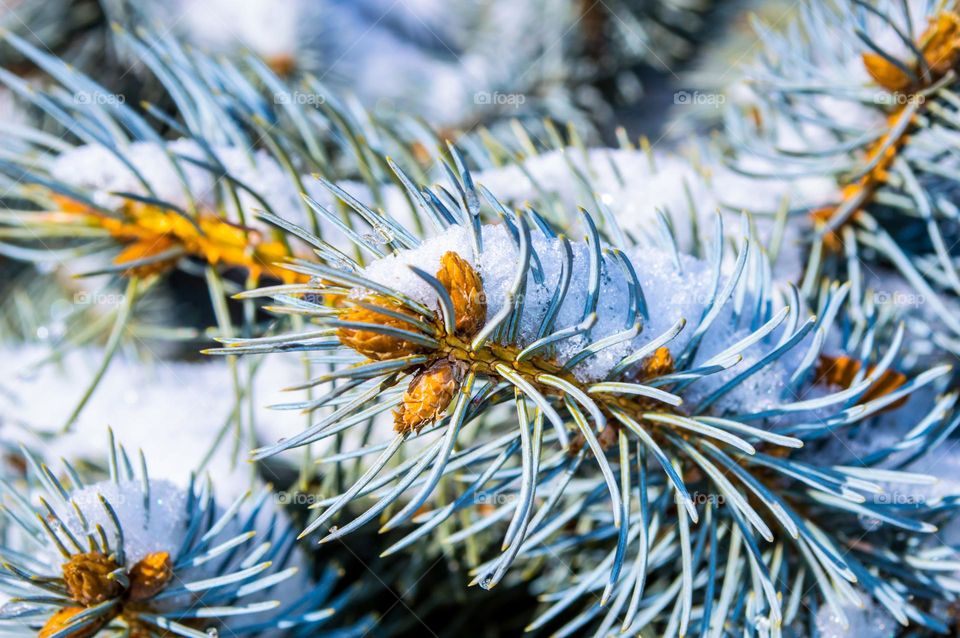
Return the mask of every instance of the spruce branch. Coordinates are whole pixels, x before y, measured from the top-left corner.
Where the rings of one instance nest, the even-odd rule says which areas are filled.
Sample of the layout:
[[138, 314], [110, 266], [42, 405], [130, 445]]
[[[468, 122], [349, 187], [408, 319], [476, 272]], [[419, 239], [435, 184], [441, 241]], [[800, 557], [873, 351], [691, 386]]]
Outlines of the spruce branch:
[[[256, 58], [245, 58], [239, 66], [185, 48], [149, 30], [131, 34], [119, 28], [117, 36], [139, 55], [176, 106], [171, 114], [152, 104], [133, 105], [98, 82], [14, 34], [4, 34], [7, 43], [50, 75], [50, 85], [35, 85], [6, 70], [0, 70], [0, 81], [51, 118], [55, 128], [13, 124], [4, 139], [9, 152], [0, 164], [0, 170], [10, 183], [10, 201], [0, 215], [0, 255], [39, 264], [55, 263], [69, 276], [89, 276], [70, 284], [65, 296], [88, 300], [83, 317], [101, 310], [93, 323], [72, 322], [72, 330], [57, 340], [58, 348], [104, 339], [112, 348], [137, 336], [130, 318], [143, 316], [138, 294], [121, 322], [113, 321], [117, 309], [101, 308], [98, 299], [123, 297], [124, 279], [140, 278], [140, 290], [157, 289], [175, 268], [206, 275], [215, 308], [223, 296], [238, 289], [230, 277], [244, 276], [249, 287], [263, 279], [294, 282], [304, 278], [275, 264], [305, 251], [298, 240], [254, 219], [254, 210], [277, 219], [306, 219], [309, 209], [299, 196], [308, 174], [319, 171], [333, 180], [362, 179], [375, 202], [383, 196], [383, 168], [372, 163], [371, 144], [382, 143], [398, 157], [410, 157], [409, 146], [420, 132], [405, 138], [383, 122], [352, 112], [331, 96], [318, 106], [285, 99], [300, 88], [285, 83]], [[220, 334], [262, 334], [253, 302], [244, 303], [243, 328], [235, 328], [229, 312], [218, 312]], [[174, 317], [152, 334], [180, 339], [191, 332], [178, 326]], [[106, 279], [116, 291], [104, 296], [85, 282]], [[303, 89], [326, 95], [326, 89], [315, 80], [304, 79]], [[411, 158], [407, 169], [419, 175], [419, 163]], [[234, 375], [240, 397], [240, 375]]]
[[821, 277], [851, 280], [863, 290], [872, 271], [893, 270], [906, 280], [915, 293], [924, 297], [936, 347], [956, 351], [956, 336], [960, 330], [953, 305], [960, 288], [957, 268], [954, 191], [956, 187], [955, 142], [957, 138], [956, 91], [960, 20], [954, 2], [903, 1], [806, 3], [788, 33], [763, 30], [766, 51], [746, 74], [753, 91], [752, 103], [727, 119], [730, 159], [736, 169], [752, 175], [816, 175], [833, 177], [841, 189], [839, 197], [816, 204], [809, 213], [817, 229], [801, 285], [804, 293], [815, 294]]
[[[395, 436], [348, 454], [375, 458], [343, 493], [324, 499], [302, 537], [326, 530], [325, 543], [385, 515], [384, 532], [412, 522], [415, 527], [384, 553], [405, 550], [463, 511], [470, 521], [446, 542], [482, 539], [506, 525], [499, 555], [475, 567], [474, 583], [493, 588], [515, 563], [552, 562], [568, 550], [590, 567], [573, 581], [546, 576], [549, 607], [530, 627], [539, 628], [597, 593], [601, 598], [564, 626], [563, 634], [593, 622], [635, 633], [642, 629], [717, 632], [725, 625], [778, 628], [794, 620], [803, 592], [786, 604], [777, 591], [813, 591], [837, 613], [863, 589], [904, 623], [944, 627], [906, 592], [923, 586], [924, 598], [952, 600], [951, 586], [934, 587], [924, 561], [904, 558], [882, 563], [872, 551], [859, 552], [850, 526], [866, 516], [921, 556], [935, 546], [936, 508], [905, 508], [867, 495], [883, 493], [887, 481], [928, 482], [931, 478], [867, 466], [822, 465], [804, 446], [893, 410], [922, 387], [941, 387], [950, 368], [942, 365], [909, 377], [894, 366], [903, 338], [902, 327], [886, 349], [875, 321], [861, 334], [837, 343], [850, 286], [834, 284], [823, 293], [816, 316], [808, 316], [797, 290], [769, 280], [769, 266], [745, 219], [734, 258], [729, 260], [721, 217], [701, 260], [679, 252], [668, 231], [652, 241], [634, 240], [617, 228], [616, 218], [581, 211], [558, 229], [531, 208], [510, 210], [477, 183], [455, 147], [447, 189], [404, 182], [410, 196], [438, 227], [437, 235], [417, 239], [412, 231], [398, 233], [409, 245], [385, 255], [359, 233], [347, 234], [370, 259], [329, 262], [323, 255], [289, 266], [312, 278], [309, 285], [277, 286], [240, 295], [275, 299], [272, 311], [310, 317], [318, 331], [283, 339], [229, 339], [217, 354], [262, 354], [290, 350], [313, 352], [340, 365], [309, 383], [324, 395], [284, 406], [319, 415], [309, 429], [253, 453], [260, 459], [325, 439], [395, 409]], [[341, 526], [329, 525], [354, 499], [375, 498], [365, 513]], [[953, 431], [959, 418], [938, 414], [939, 431]], [[382, 213], [366, 221], [381, 228], [399, 224]], [[452, 499], [422, 511], [453, 484]], [[317, 215], [332, 216], [323, 206], [313, 206]], [[586, 237], [573, 242], [561, 230]], [[730, 614], [746, 604], [747, 616]]]
[[[1, 482], [4, 502], [3, 592], [10, 598], [0, 614], [0, 623], [9, 634], [70, 637], [94, 635], [102, 631], [142, 635], [208, 636], [211, 630], [241, 635], [323, 635], [336, 610], [350, 598], [350, 590], [331, 597], [338, 570], [330, 566], [316, 582], [309, 576], [310, 566], [295, 545], [289, 521], [275, 508], [269, 488], [247, 491], [230, 504], [217, 503], [210, 480], [191, 480], [186, 488], [149, 476], [143, 451], [135, 460], [110, 435], [107, 478], [101, 479], [62, 460], [63, 476], [53, 471], [46, 461], [24, 448], [25, 485]], [[357, 627], [332, 631], [354, 631]]]

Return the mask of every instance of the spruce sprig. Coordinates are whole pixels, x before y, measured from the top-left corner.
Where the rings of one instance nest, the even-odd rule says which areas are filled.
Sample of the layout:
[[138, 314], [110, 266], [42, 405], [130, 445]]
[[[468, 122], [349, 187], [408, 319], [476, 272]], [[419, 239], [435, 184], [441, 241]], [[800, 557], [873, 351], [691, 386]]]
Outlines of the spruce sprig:
[[[952, 599], [951, 585], [933, 586], [934, 574], [925, 560], [852, 550], [854, 521], [867, 516], [921, 557], [942, 551], [932, 534], [940, 510], [869, 498], [891, 481], [926, 484], [931, 478], [877, 467], [824, 464], [800, 448], [894, 409], [919, 388], [942, 385], [950, 366], [934, 367], [909, 378], [894, 367], [903, 339], [902, 326], [889, 344], [881, 343], [875, 321], [859, 337], [836, 340], [850, 286], [835, 284], [824, 291], [815, 316], [807, 316], [798, 290], [771, 281], [767, 260], [745, 224], [734, 256], [728, 259], [721, 218], [701, 261], [680, 254], [672, 241], [634, 241], [612, 218], [582, 211], [563, 228], [586, 236], [573, 242], [532, 209], [510, 210], [473, 179], [462, 155], [452, 147], [448, 188], [417, 185], [398, 166], [393, 168], [438, 235], [424, 238], [330, 185], [374, 229], [389, 229], [383, 246], [356, 232], [348, 236], [369, 259], [327, 261], [334, 238], [311, 238], [318, 257], [288, 266], [311, 277], [310, 285], [265, 287], [239, 296], [274, 298], [271, 310], [310, 318], [317, 329], [285, 337], [226, 340], [218, 354], [262, 354], [289, 350], [315, 353], [333, 369], [308, 384], [325, 392], [309, 400], [281, 406], [318, 415], [309, 429], [255, 452], [259, 459], [324, 440], [396, 409], [394, 436], [329, 459], [374, 457], [348, 489], [317, 504], [324, 509], [301, 535], [325, 530], [327, 543], [387, 514], [384, 532], [412, 521], [415, 527], [384, 553], [409, 548], [466, 513], [467, 522], [445, 542], [485, 541], [496, 528], [502, 553], [476, 567], [473, 583], [493, 588], [515, 562], [547, 561], [567, 550], [590, 559], [588, 571], [574, 580], [547, 578], [549, 608], [531, 627], [544, 626], [583, 597], [599, 591], [601, 606], [591, 605], [565, 627], [568, 632], [600, 617], [602, 627], [721, 631], [727, 621], [771, 629], [795, 618], [809, 591], [842, 616], [843, 601], [856, 601], [859, 586], [901, 620], [940, 629], [944, 625], [907, 593], [924, 584], [924, 597]], [[680, 273], [692, 291], [698, 267], [710, 277], [699, 305], [660, 333], [649, 328], [678, 303], [646, 269]], [[956, 397], [949, 393], [932, 409], [919, 447], [926, 449], [960, 424], [947, 410]], [[363, 514], [343, 525], [329, 525], [352, 501], [366, 497], [376, 499]], [[310, 200], [316, 216], [332, 220], [334, 212]], [[797, 598], [785, 602], [778, 592], [789, 587]], [[414, 278], [395, 275], [406, 266]]]

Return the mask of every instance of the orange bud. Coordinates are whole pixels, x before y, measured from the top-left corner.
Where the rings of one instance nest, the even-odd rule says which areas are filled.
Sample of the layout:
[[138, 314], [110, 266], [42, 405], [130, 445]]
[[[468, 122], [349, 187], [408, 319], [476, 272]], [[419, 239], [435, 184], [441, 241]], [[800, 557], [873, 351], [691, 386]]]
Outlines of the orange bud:
[[[821, 355], [816, 366], [815, 377], [816, 383], [843, 388], [848, 388], [852, 386], [856, 375], [860, 372], [862, 365], [859, 360], [847, 356], [833, 357], [826, 355]], [[862, 404], [889, 394], [903, 385], [907, 379], [904, 374], [894, 370], [887, 369], [872, 383], [857, 402]], [[885, 408], [885, 410], [892, 410], [898, 408], [906, 402], [906, 396]], [[874, 367], [870, 367], [867, 372], [872, 373]]]
[[899, 67], [879, 54], [869, 52], [862, 55], [863, 62], [867, 71], [877, 84], [891, 92], [903, 92], [910, 88], [911, 82], [910, 76]]
[[76, 214], [85, 214], [90, 212], [90, 208], [86, 205], [65, 195], [57, 193], [50, 193], [50, 198], [54, 203], [62, 212]]
[[456, 317], [455, 328], [457, 333], [470, 337], [475, 335], [484, 325], [486, 318], [486, 301], [481, 277], [470, 264], [456, 253], [451, 251], [444, 254], [441, 258], [441, 266], [436, 276], [451, 296]]
[[847, 356], [834, 357], [826, 355], [821, 355], [818, 361], [815, 372], [815, 383], [848, 389], [852, 384], [855, 377], [861, 369], [861, 361]]
[[[368, 329], [340, 327], [337, 331], [337, 336], [344, 345], [373, 360], [388, 360], [423, 352], [427, 349], [422, 345], [398, 337], [386, 335]], [[367, 323], [407, 330], [417, 330], [411, 324], [392, 316], [368, 308], [356, 306], [346, 309], [340, 314], [340, 318], [345, 321]], [[367, 297], [368, 302], [382, 308], [412, 317], [417, 316], [398, 303], [379, 297]]]
[[650, 355], [642, 360], [636, 374], [637, 380], [647, 380], [656, 378], [674, 372], [674, 368], [675, 362], [669, 349], [665, 346], [661, 346]]
[[[837, 211], [836, 206], [829, 206], [812, 210], [809, 214], [814, 223], [814, 226], [819, 229], [825, 225], [833, 216]], [[825, 248], [830, 252], [835, 253], [841, 250], [843, 245], [839, 235], [836, 231], [831, 231], [823, 235], [823, 243]]]
[[154, 552], [146, 556], [134, 565], [129, 574], [130, 583], [129, 598], [135, 602], [140, 602], [151, 598], [164, 589], [173, 576], [173, 566], [168, 552]]
[[459, 388], [463, 377], [464, 367], [462, 363], [441, 359], [416, 375], [405, 392], [401, 406], [395, 413], [395, 430], [403, 434], [413, 431], [418, 432], [426, 425], [439, 419], [448, 407]]
[[[170, 238], [163, 235], [154, 239], [140, 240], [126, 246], [114, 259], [114, 264], [121, 265], [145, 259], [162, 253], [174, 247], [176, 243]], [[179, 256], [145, 265], [134, 266], [123, 272], [126, 275], [146, 276], [167, 271], [175, 265]]]
[[960, 59], [960, 17], [957, 13], [950, 11], [945, 11], [930, 19], [930, 25], [921, 39], [924, 58], [935, 79], [939, 78], [955, 67]]
[[423, 143], [416, 141], [411, 144], [410, 150], [417, 162], [425, 165], [431, 162], [432, 156], [430, 151]]
[[295, 57], [289, 53], [278, 53], [269, 57], [265, 60], [270, 69], [280, 77], [289, 77], [297, 68], [297, 62]]
[[[259, 231], [232, 222], [208, 211], [202, 211], [191, 220], [181, 214], [156, 205], [127, 200], [118, 211], [123, 214], [118, 217], [103, 214], [69, 198], [54, 194], [51, 197], [58, 211], [37, 213], [50, 223], [69, 224], [83, 223], [88, 226], [103, 229], [125, 247], [114, 261], [120, 265], [157, 255], [174, 247], [180, 247], [184, 253], [203, 260], [210, 264], [246, 269], [254, 280], [265, 274], [286, 282], [307, 281], [309, 276], [274, 266], [291, 255], [289, 249], [283, 242], [266, 238]], [[125, 275], [149, 275], [169, 270], [176, 262], [176, 258], [126, 270]]]
[[[56, 634], [66, 628], [74, 617], [85, 610], [85, 607], [63, 607], [52, 615], [45, 624], [38, 634], [38, 638], [48, 638]], [[82, 628], [71, 632], [67, 634], [68, 638], [88, 638], [94, 635], [110, 621], [110, 617], [104, 616], [100, 620]]]

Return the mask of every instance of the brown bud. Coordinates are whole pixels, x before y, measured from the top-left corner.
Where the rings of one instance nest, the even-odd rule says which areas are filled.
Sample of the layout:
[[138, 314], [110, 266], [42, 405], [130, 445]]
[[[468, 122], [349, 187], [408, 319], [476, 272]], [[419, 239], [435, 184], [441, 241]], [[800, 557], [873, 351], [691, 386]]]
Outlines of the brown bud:
[[484, 325], [486, 318], [486, 301], [481, 277], [467, 261], [454, 252], [447, 252], [441, 258], [441, 263], [437, 278], [447, 290], [451, 297], [456, 317], [455, 328], [457, 333], [469, 337], [474, 336]]
[[[619, 425], [615, 423], [608, 423], [597, 435], [597, 440], [603, 450], [609, 450], [619, 443]], [[569, 456], [576, 456], [583, 448], [586, 444], [586, 438], [582, 433], [578, 432], [571, 440], [569, 445], [566, 451]]]
[[911, 83], [911, 77], [902, 69], [884, 57], [875, 53], [870, 52], [862, 54], [862, 60], [867, 71], [878, 85], [891, 92], [903, 92], [909, 90]]
[[[398, 337], [381, 334], [372, 330], [340, 327], [337, 331], [337, 336], [344, 345], [373, 360], [388, 360], [419, 353], [426, 350], [425, 346]], [[395, 317], [363, 307], [357, 306], [346, 309], [339, 317], [345, 321], [369, 323], [411, 331], [416, 331], [415, 326]], [[373, 305], [412, 317], [417, 317], [412, 312], [396, 302], [380, 297], [368, 297], [366, 301]]]
[[168, 552], [154, 552], [146, 556], [135, 564], [129, 574], [130, 585], [129, 592], [130, 601], [141, 602], [151, 598], [164, 589], [173, 576], [173, 566]]
[[77, 602], [87, 606], [98, 604], [120, 595], [123, 591], [123, 585], [109, 575], [119, 567], [115, 559], [100, 552], [91, 552], [73, 555], [70, 560], [62, 566], [63, 577], [71, 598]]
[[[896, 370], [886, 369], [879, 377], [867, 390], [861, 398], [860, 402], [865, 403], [889, 394], [893, 392], [906, 383], [907, 379], [906, 375]], [[890, 410], [898, 408], [906, 402], [907, 397], [903, 397], [886, 408]]]
[[[50, 617], [38, 634], [38, 638], [48, 638], [58, 633], [68, 626], [72, 619], [78, 614], [86, 610], [84, 607], [69, 607], [61, 608]], [[111, 616], [103, 616], [95, 622], [67, 634], [68, 638], [88, 638], [94, 635], [111, 620]]]
[[609, 450], [619, 443], [619, 424], [611, 422], [608, 422], [604, 429], [599, 432], [598, 441], [604, 450]]
[[273, 72], [282, 78], [290, 76], [297, 68], [297, 60], [292, 54], [286, 53], [278, 53], [266, 58], [265, 61]]
[[[848, 388], [852, 386], [855, 378], [862, 366], [859, 360], [846, 356], [833, 357], [826, 355], [821, 355], [818, 361], [815, 372], [815, 383], [842, 388]], [[888, 368], [871, 384], [857, 403], [865, 403], [891, 393], [906, 383], [907, 377], [902, 373]], [[885, 408], [885, 411], [895, 409], [906, 403], [906, 396]], [[868, 375], [874, 371], [872, 367], [867, 370]]]
[[567, 454], [572, 457], [580, 453], [580, 452], [586, 444], [586, 440], [583, 434], [578, 432], [571, 440], [567, 450]]
[[464, 367], [462, 363], [441, 359], [416, 375], [405, 392], [401, 406], [395, 413], [395, 430], [403, 434], [413, 431], [418, 432], [426, 425], [440, 418], [458, 390], [463, 376]]

